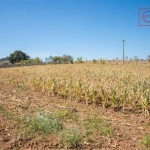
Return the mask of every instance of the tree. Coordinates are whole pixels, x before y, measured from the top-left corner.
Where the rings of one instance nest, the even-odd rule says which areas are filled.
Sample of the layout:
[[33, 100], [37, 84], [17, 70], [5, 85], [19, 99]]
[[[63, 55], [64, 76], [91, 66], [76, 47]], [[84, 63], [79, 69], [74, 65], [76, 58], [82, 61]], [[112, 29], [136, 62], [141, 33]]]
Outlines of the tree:
[[48, 59], [48, 62], [52, 62], [53, 60], [53, 56], [50, 55]]
[[42, 62], [39, 57], [35, 57], [37, 58], [32, 59], [33, 64], [34, 63], [38, 63]]
[[52, 58], [52, 62], [55, 63], [62, 63], [62, 57], [59, 56], [55, 56]]
[[29, 56], [25, 53], [19, 50], [15, 50], [17, 51], [13, 51], [15, 52], [11, 54], [10, 55], [8, 58], [11, 64], [12, 62], [13, 64], [16, 63], [20, 62], [22, 60], [29, 60], [30, 58], [30, 56]]
[[147, 59], [150, 63], [150, 55], [148, 55]]
[[78, 57], [77, 60], [78, 63], [83, 63], [83, 58], [82, 57]]
[[73, 57], [69, 55], [65, 55], [67, 54], [63, 55], [62, 59], [63, 61], [63, 63], [73, 63]]
[[136, 65], [139, 59], [137, 56], [134, 56], [134, 59], [136, 63]]
[[46, 56], [45, 61], [47, 64], [48, 62], [48, 58]]
[[69, 63], [73, 63], [73, 57], [69, 55], [66, 55], [66, 54], [62, 56], [49, 56], [48, 61], [48, 62], [53, 63], [66, 63], [64, 64]]

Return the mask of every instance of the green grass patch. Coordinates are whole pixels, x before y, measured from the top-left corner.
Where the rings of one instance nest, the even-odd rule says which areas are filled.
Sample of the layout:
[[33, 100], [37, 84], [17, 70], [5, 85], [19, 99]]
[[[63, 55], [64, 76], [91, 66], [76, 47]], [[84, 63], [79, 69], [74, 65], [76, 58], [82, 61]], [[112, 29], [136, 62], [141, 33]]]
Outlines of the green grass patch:
[[140, 141], [142, 145], [147, 146], [145, 147], [150, 148], [150, 135], [144, 135], [141, 141]]
[[55, 113], [55, 117], [64, 121], [69, 121], [70, 122], [74, 121], [78, 121], [78, 116], [74, 110], [69, 108], [70, 109], [64, 110], [57, 110]]
[[0, 106], [0, 114], [3, 114], [5, 111], [4, 107], [1, 105]]
[[3, 105], [0, 105], [0, 114], [2, 114], [9, 119], [12, 119], [13, 115], [13, 114], [5, 109]]
[[108, 124], [106, 120], [103, 120], [100, 118], [93, 117], [93, 118], [86, 119], [82, 121], [81, 125], [84, 127], [86, 132], [88, 136], [96, 131], [97, 132], [98, 132], [100, 136], [103, 135], [107, 135], [112, 136], [114, 132], [113, 133], [113, 128], [112, 130], [109, 124]]
[[67, 148], [75, 148], [79, 147], [80, 141], [81, 143], [82, 135], [79, 130], [73, 128], [69, 128], [64, 130], [63, 129], [63, 133], [62, 131], [59, 135], [61, 139], [60, 141], [63, 146]]
[[54, 115], [50, 113], [43, 111], [41, 112], [36, 114], [35, 116], [28, 118], [27, 123], [26, 129], [28, 134], [32, 136], [33, 136], [38, 133], [38, 134], [43, 135], [51, 133], [58, 133], [63, 127], [61, 123], [58, 118], [54, 117]]

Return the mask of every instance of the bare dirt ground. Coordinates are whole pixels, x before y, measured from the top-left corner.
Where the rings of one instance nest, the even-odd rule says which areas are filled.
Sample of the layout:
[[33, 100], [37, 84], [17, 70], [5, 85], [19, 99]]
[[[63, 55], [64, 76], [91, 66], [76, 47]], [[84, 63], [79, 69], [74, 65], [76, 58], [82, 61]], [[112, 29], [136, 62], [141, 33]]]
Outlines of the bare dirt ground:
[[[144, 116], [141, 111], [137, 112], [132, 112], [128, 111], [124, 112], [118, 111], [108, 108], [109, 109], [104, 109], [100, 107], [92, 105], [88, 106], [83, 102], [71, 101], [65, 100], [58, 97], [49, 97], [48, 95], [44, 95], [33, 90], [23, 91], [12, 91], [10, 87], [6, 87], [0, 90], [0, 150], [7, 150], [11, 149], [16, 150], [36, 150], [59, 149], [71, 149], [71, 146], [70, 148], [64, 144], [61, 144], [60, 137], [56, 134], [52, 133], [45, 136], [38, 134], [37, 133], [35, 137], [25, 136], [26, 128], [29, 126], [24, 126], [24, 121], [23, 117], [30, 115], [31, 116], [37, 113], [38, 111], [43, 110], [50, 112], [56, 112], [62, 113], [66, 110], [70, 110], [75, 113], [78, 118], [77, 120], [69, 121], [72, 117], [62, 120], [64, 127], [71, 126], [74, 128], [79, 128], [81, 132], [82, 132], [82, 128], [79, 127], [80, 122], [88, 118], [99, 117], [103, 120], [107, 120], [109, 126], [113, 132], [111, 135], [107, 134], [103, 134], [99, 135], [98, 131], [95, 127], [91, 128], [92, 124], [91, 125], [89, 121], [90, 126], [88, 129], [93, 129], [93, 131], [89, 137], [85, 139], [84, 131], [82, 135], [83, 137], [77, 146], [72, 149], [88, 149], [114, 150], [143, 150], [150, 149], [150, 147], [146, 146], [142, 143], [143, 136], [150, 133], [150, 125], [149, 118]], [[84, 127], [84, 124], [81, 125]]]

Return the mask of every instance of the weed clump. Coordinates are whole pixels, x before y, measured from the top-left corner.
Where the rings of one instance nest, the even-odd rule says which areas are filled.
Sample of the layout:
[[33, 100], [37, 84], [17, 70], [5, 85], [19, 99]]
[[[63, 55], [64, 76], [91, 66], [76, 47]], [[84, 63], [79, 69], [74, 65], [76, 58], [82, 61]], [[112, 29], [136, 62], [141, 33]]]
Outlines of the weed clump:
[[27, 133], [31, 134], [29, 135], [34, 135], [36, 133], [42, 134], [57, 133], [61, 130], [63, 126], [62, 125], [60, 121], [51, 114], [47, 112], [43, 111], [39, 113], [38, 113], [34, 116], [28, 119], [28, 126]]
[[60, 136], [61, 140], [60, 141], [62, 145], [68, 148], [75, 148], [79, 147], [80, 142], [82, 138], [82, 135], [77, 129], [69, 128], [60, 133]]

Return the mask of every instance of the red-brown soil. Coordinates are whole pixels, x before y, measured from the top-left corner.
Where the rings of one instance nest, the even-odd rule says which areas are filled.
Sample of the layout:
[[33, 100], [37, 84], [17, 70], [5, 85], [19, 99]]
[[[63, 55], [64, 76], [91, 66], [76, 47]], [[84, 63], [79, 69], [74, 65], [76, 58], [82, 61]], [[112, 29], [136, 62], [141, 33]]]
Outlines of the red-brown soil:
[[[115, 111], [112, 108], [104, 109], [101, 107], [91, 105], [89, 106], [85, 105], [85, 103], [74, 101], [65, 100], [57, 97], [50, 97], [37, 92], [32, 90], [24, 91], [13, 91], [7, 87], [0, 90], [0, 104], [6, 111], [0, 113], [0, 150], [7, 150], [11, 149], [16, 150], [16, 149], [21, 150], [36, 150], [59, 149], [67, 149], [66, 147], [60, 146], [59, 137], [54, 134], [50, 134], [45, 138], [39, 136], [29, 139], [22, 137], [18, 137], [17, 131], [19, 132], [18, 126], [19, 122], [12, 119], [14, 117], [8, 117], [10, 114], [6, 114], [7, 111], [12, 112], [12, 115], [26, 115], [27, 112], [31, 114], [35, 112], [35, 110], [44, 109], [48, 111], [60, 110], [60, 111], [64, 109], [71, 108], [76, 112], [80, 119], [85, 119], [92, 115], [96, 116], [100, 116], [105, 119], [109, 120], [109, 122], [115, 134], [112, 137], [106, 136], [97, 137], [95, 132], [95, 137], [87, 142], [83, 141], [80, 144], [77, 149], [96, 149], [109, 150], [113, 149], [118, 150], [145, 150], [146, 148], [140, 142], [143, 136], [150, 133], [150, 125], [149, 118], [144, 116], [141, 112], [131, 112], [129, 111], [121, 112], [121, 110]], [[34, 110], [33, 112], [29, 110]]]

